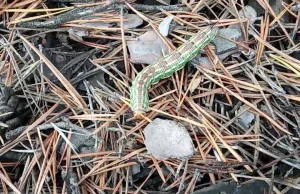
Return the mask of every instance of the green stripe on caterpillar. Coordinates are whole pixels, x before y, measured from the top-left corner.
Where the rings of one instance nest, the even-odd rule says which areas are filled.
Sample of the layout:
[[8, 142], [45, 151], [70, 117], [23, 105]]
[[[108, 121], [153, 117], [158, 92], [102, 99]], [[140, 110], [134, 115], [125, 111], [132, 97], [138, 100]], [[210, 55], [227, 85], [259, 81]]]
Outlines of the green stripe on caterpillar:
[[213, 40], [217, 34], [219, 28], [215, 27], [208, 26], [199, 32], [184, 43], [178, 48], [155, 63], [148, 66], [138, 73], [136, 77], [133, 81], [130, 90], [130, 106], [134, 114], [134, 118], [141, 119], [143, 114], [149, 111], [149, 100], [148, 91], [151, 86], [157, 83], [162, 79], [169, 78], [172, 74], [181, 69], [185, 66], [187, 62], [194, 58], [199, 52], [201, 50]]

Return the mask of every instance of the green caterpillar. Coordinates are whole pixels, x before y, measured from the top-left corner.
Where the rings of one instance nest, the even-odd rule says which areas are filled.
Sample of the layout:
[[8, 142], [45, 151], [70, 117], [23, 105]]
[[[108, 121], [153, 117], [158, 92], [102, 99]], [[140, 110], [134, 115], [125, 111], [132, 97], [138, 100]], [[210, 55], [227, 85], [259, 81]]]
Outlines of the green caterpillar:
[[199, 31], [196, 35], [192, 37], [178, 48], [155, 63], [148, 66], [138, 73], [136, 77], [133, 81], [132, 85], [130, 89], [130, 106], [134, 114], [134, 118], [141, 119], [143, 114], [149, 111], [149, 102], [148, 89], [153, 85], [157, 83], [162, 79], [170, 77], [174, 73], [184, 67], [186, 63], [196, 56], [199, 52], [202, 49], [214, 39], [218, 32], [218, 28], [208, 26], [203, 30]]

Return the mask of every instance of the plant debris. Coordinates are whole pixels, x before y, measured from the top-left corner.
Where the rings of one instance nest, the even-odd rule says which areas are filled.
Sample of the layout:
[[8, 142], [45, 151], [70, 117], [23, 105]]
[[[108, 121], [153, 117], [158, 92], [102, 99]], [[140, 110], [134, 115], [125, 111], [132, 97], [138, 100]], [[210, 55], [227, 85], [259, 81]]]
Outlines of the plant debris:
[[[0, 193], [131, 193], [161, 193], [242, 192], [250, 188], [267, 193], [290, 193], [300, 191], [300, 97], [300, 69], [299, 2], [271, 0], [235, 1], [193, 0], [189, 1], [115, 0], [36, 0], [0, 0], [0, 118]], [[220, 29], [218, 36], [181, 69], [170, 77], [159, 81], [149, 89], [150, 110], [142, 120], [135, 120], [129, 102], [130, 88], [139, 71], [173, 51], [207, 25], [216, 26]]]

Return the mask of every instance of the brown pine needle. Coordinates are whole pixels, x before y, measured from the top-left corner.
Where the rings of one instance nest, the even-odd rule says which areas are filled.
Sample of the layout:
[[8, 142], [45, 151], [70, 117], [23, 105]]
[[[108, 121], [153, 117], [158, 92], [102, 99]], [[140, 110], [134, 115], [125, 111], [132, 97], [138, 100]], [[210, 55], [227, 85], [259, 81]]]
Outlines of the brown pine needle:
[[[220, 182], [238, 181], [244, 186], [254, 179], [268, 181], [276, 194], [296, 187], [300, 179], [293, 179], [290, 173], [295, 168], [300, 169], [299, 160], [300, 94], [300, 62], [297, 55], [300, 45], [297, 41], [300, 11], [297, 1], [274, 6], [267, 0], [256, 0], [256, 5], [263, 7], [260, 15], [252, 14], [250, 2], [239, 1], [185, 0], [175, 5], [170, 5], [164, 0], [159, 0], [161, 4], [150, 5], [140, 4], [136, 1], [111, 0], [95, 2], [68, 0], [69, 4], [61, 2], [48, 4], [43, 0], [0, 0], [0, 73], [2, 82], [13, 90], [7, 97], [5, 87], [0, 87], [0, 124], [3, 134], [0, 138], [0, 189], [2, 193], [27, 191], [33, 193], [67, 193], [72, 187], [83, 193], [119, 193], [130, 194], [158, 192], [155, 188], [161, 188], [165, 192], [192, 193], [203, 187], [213, 187]], [[150, 109], [137, 120], [130, 106], [130, 89], [132, 81], [141, 70], [154, 62], [158, 52], [164, 54], [162, 45], [172, 52], [207, 25], [226, 30], [236, 29], [242, 32], [242, 36], [232, 40], [220, 31], [218, 38], [229, 49], [224, 51], [214, 40], [181, 70], [151, 86], [148, 91]], [[183, 161], [177, 158], [157, 159], [151, 154], [145, 141], [150, 137], [143, 130], [157, 118], [179, 122], [184, 126], [194, 145], [193, 156]], [[139, 36], [150, 30], [155, 31], [155, 35], [161, 43], [151, 49], [146, 45], [135, 53], [127, 41], [139, 41]], [[291, 167], [282, 180], [276, 179], [274, 172], [280, 162]], [[134, 59], [137, 55], [144, 60], [148, 60], [146, 64], [135, 64]], [[56, 182], [62, 178], [62, 172], [67, 173], [62, 184]], [[13, 120], [21, 120], [20, 124], [14, 124]], [[248, 176], [252, 171], [256, 172], [256, 176]], [[172, 15], [171, 22], [165, 19]], [[168, 31], [166, 37], [161, 30]], [[173, 134], [163, 139], [167, 141]], [[185, 143], [179, 138], [180, 143]]]

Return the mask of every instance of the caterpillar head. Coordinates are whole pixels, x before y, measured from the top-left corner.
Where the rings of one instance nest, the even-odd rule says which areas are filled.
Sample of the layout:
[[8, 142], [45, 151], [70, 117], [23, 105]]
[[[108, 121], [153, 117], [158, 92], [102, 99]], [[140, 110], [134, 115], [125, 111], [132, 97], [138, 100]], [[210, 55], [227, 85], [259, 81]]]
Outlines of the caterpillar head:
[[136, 107], [132, 110], [134, 115], [134, 119], [138, 119], [139, 120], [143, 119], [145, 115], [148, 110], [145, 106], [147, 105], [142, 105], [142, 107]]
[[134, 119], [140, 120], [144, 118], [145, 112], [143, 111], [135, 111], [134, 114]]

